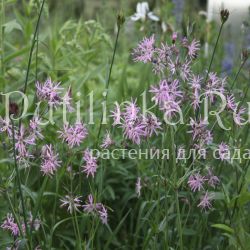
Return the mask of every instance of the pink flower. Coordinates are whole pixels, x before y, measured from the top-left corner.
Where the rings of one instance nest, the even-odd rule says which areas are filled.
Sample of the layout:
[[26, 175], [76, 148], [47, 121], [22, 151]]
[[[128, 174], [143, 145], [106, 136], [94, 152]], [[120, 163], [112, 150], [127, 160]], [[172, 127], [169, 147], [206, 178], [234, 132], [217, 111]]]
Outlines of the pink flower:
[[14, 219], [12, 214], [10, 213], [8, 213], [6, 218], [1, 226], [4, 230], [10, 231], [13, 236], [19, 236], [19, 229], [17, 223], [14, 222]]
[[208, 174], [206, 178], [207, 178], [207, 181], [210, 186], [214, 188], [220, 183], [220, 181], [218, 177], [214, 175], [211, 169], [209, 167], [208, 172]]
[[201, 148], [204, 144], [206, 145], [211, 143], [213, 139], [211, 131], [210, 132], [207, 128], [207, 125], [205, 121], [206, 120], [202, 120], [196, 121], [195, 120], [191, 118], [190, 125], [192, 129], [192, 130], [188, 132], [190, 133], [191, 131], [192, 135], [192, 139], [195, 141], [196, 140], [200, 146]]
[[133, 56], [134, 61], [139, 61], [144, 63], [151, 62], [153, 57], [154, 51], [155, 51], [154, 47], [155, 39], [153, 34], [150, 38], [145, 38], [138, 44], [137, 48], [135, 48], [132, 54]]
[[230, 158], [230, 153], [229, 146], [223, 142], [219, 145], [218, 149], [219, 157], [222, 161], [225, 160], [229, 160]]
[[188, 45], [188, 54], [192, 59], [197, 57], [197, 52], [199, 51], [200, 47], [200, 43], [194, 39], [191, 43], [191, 44]]
[[64, 125], [64, 127], [63, 131], [58, 131], [59, 135], [60, 133], [59, 137], [63, 139], [63, 141], [66, 141], [70, 148], [73, 148], [75, 146], [79, 146], [84, 140], [87, 137], [88, 133], [85, 124], [81, 123], [82, 122], [78, 122], [74, 124], [76, 125], [70, 126], [68, 124]]
[[40, 119], [38, 117], [34, 117], [31, 121], [30, 119], [30, 130], [32, 131], [30, 131], [34, 138], [37, 139], [43, 139], [44, 137], [41, 132], [41, 128], [39, 126]]
[[71, 87], [69, 87], [66, 93], [62, 98], [62, 101], [63, 103], [66, 107], [68, 111], [69, 112], [73, 112], [74, 110], [74, 108], [72, 106], [72, 92]]
[[87, 178], [90, 174], [93, 178], [97, 170], [97, 158], [95, 158], [92, 154], [92, 152], [88, 149], [87, 148], [84, 152], [84, 154], [83, 158], [85, 162], [85, 165], [83, 167], [83, 172], [85, 172], [87, 176]]
[[121, 111], [120, 106], [116, 101], [115, 103], [115, 107], [114, 111], [111, 111], [112, 115], [111, 116], [113, 119], [113, 124], [112, 124], [113, 126], [118, 125], [122, 124], [121, 123]]
[[134, 143], [138, 145], [140, 144], [142, 139], [145, 138], [146, 135], [145, 130], [146, 125], [141, 122], [143, 121], [138, 120], [135, 122], [127, 122], [126, 120], [122, 126], [123, 130], [123, 134], [125, 138], [130, 140]]
[[60, 83], [61, 82], [57, 83], [52, 81], [51, 78], [49, 78], [43, 83], [36, 82], [36, 88], [37, 96], [39, 99], [40, 100], [47, 101], [50, 106], [56, 106], [60, 104], [61, 99], [59, 95], [61, 92], [62, 88], [59, 87]]
[[220, 92], [218, 93], [224, 94], [224, 91], [225, 79], [220, 79], [217, 75], [216, 73], [210, 72], [209, 75], [208, 80], [206, 84], [206, 88], [205, 91], [206, 96], [209, 97], [211, 103], [213, 103], [215, 100], [215, 92]]
[[83, 205], [84, 211], [88, 213], [93, 212], [94, 212], [96, 208], [96, 204], [94, 204], [94, 200], [92, 195], [90, 195], [92, 194], [88, 195], [88, 199], [85, 205]]
[[197, 76], [193, 75], [190, 81], [191, 86], [192, 90], [192, 100], [193, 98], [192, 104], [194, 109], [196, 110], [198, 107], [199, 109], [200, 103], [199, 97], [200, 98], [201, 83], [203, 79], [199, 76]]
[[236, 103], [235, 102], [235, 98], [233, 94], [229, 96], [227, 95], [226, 99], [227, 101], [227, 108], [233, 110], [231, 111], [235, 111], [237, 107]]
[[81, 198], [80, 196], [74, 197], [70, 195], [66, 195], [63, 199], [60, 199], [60, 200], [62, 204], [61, 203], [60, 207], [68, 206], [67, 211], [69, 211], [71, 215], [73, 212], [74, 211], [79, 211], [78, 208], [79, 207], [81, 207], [80, 201], [81, 202], [80, 198]]
[[12, 135], [12, 127], [10, 122], [4, 119], [0, 116], [0, 133], [5, 132], [7, 132], [7, 134], [10, 138]]
[[161, 127], [161, 122], [159, 122], [156, 116], [151, 115], [147, 115], [145, 119], [144, 117], [143, 119], [146, 125], [145, 128], [145, 133], [146, 137], [150, 137], [154, 134], [158, 135], [159, 130], [163, 129]]
[[141, 195], [141, 187], [142, 189], [141, 183], [141, 179], [142, 178], [138, 177], [136, 183], [136, 191], [137, 197], [140, 197]]
[[193, 192], [196, 192], [198, 190], [199, 192], [202, 188], [203, 190], [203, 185], [205, 181], [205, 178], [198, 173], [193, 175], [192, 175], [189, 177], [188, 184]]
[[242, 114], [244, 114], [246, 110], [244, 107], [240, 107], [238, 111], [235, 109], [234, 111], [233, 118], [234, 116], [234, 121], [238, 126], [242, 126], [244, 123], [245, 122], [246, 122], [242, 116]]
[[103, 141], [101, 145], [101, 148], [109, 148], [112, 144], [113, 146], [114, 142], [111, 138], [110, 132], [108, 131], [106, 131], [106, 133], [104, 137]]
[[125, 106], [125, 112], [123, 113], [124, 117], [124, 118], [126, 121], [127, 122], [134, 122], [138, 117], [139, 112], [140, 110], [138, 106], [136, 104], [136, 99], [135, 101], [131, 100], [131, 102], [128, 102]]
[[84, 211], [88, 213], [92, 213], [93, 214], [98, 215], [103, 224], [107, 224], [108, 215], [107, 210], [103, 204], [101, 203], [95, 203], [92, 195], [88, 195], [88, 199], [85, 205], [83, 205]]
[[200, 200], [200, 204], [199, 202], [198, 207], [202, 208], [202, 210], [210, 209], [212, 208], [211, 201], [213, 197], [213, 196], [208, 194], [208, 191], [206, 191], [205, 195], [202, 196]]
[[41, 157], [42, 157], [41, 171], [42, 171], [44, 175], [46, 175], [50, 176], [54, 174], [56, 172], [60, 165], [61, 161], [58, 160], [58, 154], [54, 153], [53, 149], [51, 144], [43, 146], [42, 151]]
[[101, 208], [98, 209], [99, 216], [101, 221], [103, 224], [107, 224], [108, 215], [107, 210], [104, 206], [105, 205], [101, 204]]

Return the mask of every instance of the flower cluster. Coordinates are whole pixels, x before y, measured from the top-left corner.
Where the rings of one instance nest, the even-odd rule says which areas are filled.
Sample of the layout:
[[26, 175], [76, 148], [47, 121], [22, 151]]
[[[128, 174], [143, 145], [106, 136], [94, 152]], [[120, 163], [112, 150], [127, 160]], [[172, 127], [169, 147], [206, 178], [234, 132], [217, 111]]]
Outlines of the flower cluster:
[[85, 161], [85, 165], [83, 167], [83, 171], [85, 174], [86, 172], [87, 178], [90, 174], [93, 178], [97, 170], [98, 165], [97, 164], [97, 158], [93, 156], [92, 152], [90, 151], [92, 150], [86, 149], [83, 154], [83, 160]]
[[98, 215], [103, 224], [107, 224], [108, 215], [107, 210], [103, 204], [101, 203], [95, 203], [94, 200], [93, 196], [91, 194], [87, 196], [89, 197], [88, 198], [85, 205], [83, 205], [84, 211], [88, 213], [92, 213], [93, 214]]
[[120, 126], [123, 130], [123, 134], [125, 138], [130, 140], [136, 144], [140, 144], [142, 139], [148, 138], [156, 134], [156, 136], [161, 128], [161, 124], [155, 115], [149, 114], [143, 115], [140, 110], [135, 101], [131, 100], [131, 102], [127, 101], [125, 104], [123, 111], [117, 102], [115, 108], [115, 109], [112, 113], [111, 117], [113, 117], [113, 126], [120, 124]]
[[43, 146], [41, 155], [42, 161], [41, 166], [41, 170], [45, 176], [46, 175], [50, 176], [54, 175], [54, 174], [60, 166], [61, 161], [58, 158], [58, 154], [54, 152], [51, 144], [47, 145], [45, 145]]
[[[207, 182], [207, 185], [213, 188], [215, 188], [220, 182], [219, 178], [213, 174], [212, 170], [209, 167], [207, 175], [204, 176], [199, 173], [199, 172], [194, 174], [190, 176], [188, 180], [188, 184], [191, 190], [191, 191], [196, 192], [198, 191], [199, 192], [204, 190], [204, 187]], [[211, 202], [212, 198], [212, 194], [209, 194], [207, 190], [204, 195], [201, 196], [200, 202], [198, 205], [198, 207], [202, 208], [202, 210], [204, 210], [212, 208]]]
[[76, 125], [70, 126], [67, 124], [64, 125], [63, 131], [58, 131], [59, 135], [59, 137], [63, 139], [69, 146], [71, 148], [73, 148], [75, 146], [79, 146], [84, 140], [87, 137], [88, 133], [88, 132], [86, 127], [84, 123], [78, 122], [74, 124]]

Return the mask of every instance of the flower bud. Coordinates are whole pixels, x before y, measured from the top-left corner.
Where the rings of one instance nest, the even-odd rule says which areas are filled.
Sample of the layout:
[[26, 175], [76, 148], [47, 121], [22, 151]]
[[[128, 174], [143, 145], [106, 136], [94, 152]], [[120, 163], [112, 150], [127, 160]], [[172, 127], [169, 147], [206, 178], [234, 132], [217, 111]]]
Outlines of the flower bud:
[[125, 21], [125, 18], [123, 13], [121, 12], [119, 12], [117, 16], [117, 23], [118, 27], [122, 26]]
[[241, 53], [241, 58], [243, 62], [246, 62], [248, 58], [249, 54], [248, 50], [247, 49], [243, 49]]
[[229, 11], [226, 9], [222, 9], [224, 10], [221, 10], [220, 14], [221, 18], [221, 22], [224, 24], [227, 20], [229, 16]]

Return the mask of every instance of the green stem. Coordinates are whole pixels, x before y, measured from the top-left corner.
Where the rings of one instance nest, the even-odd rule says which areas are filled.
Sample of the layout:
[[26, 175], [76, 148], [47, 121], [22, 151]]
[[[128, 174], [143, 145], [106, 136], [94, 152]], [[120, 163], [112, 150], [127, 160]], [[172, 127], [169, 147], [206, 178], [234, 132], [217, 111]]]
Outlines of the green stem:
[[2, 76], [4, 79], [4, 74], [5, 70], [4, 65], [4, 31], [5, 15], [5, 9], [4, 0], [2, 0], [1, 5], [1, 10], [2, 8], [1, 14], [1, 18], [2, 16], [1, 21], [1, 70]]
[[[106, 88], [107, 93], [106, 94], [102, 100], [106, 102], [108, 97], [109, 88], [111, 76], [113, 66], [116, 52], [117, 50], [118, 40], [120, 32], [121, 27], [122, 26], [118, 25], [118, 29], [115, 42], [113, 53], [110, 66], [109, 69], [108, 75], [105, 88]], [[96, 144], [98, 144], [99, 139], [102, 127], [103, 113], [103, 109], [102, 111], [101, 118], [99, 126], [98, 134]]]
[[174, 178], [173, 176], [174, 184], [175, 200], [176, 204], [177, 220], [177, 228], [179, 236], [179, 242], [180, 250], [183, 250], [183, 245], [182, 232], [182, 228], [180, 212], [179, 201], [178, 189], [177, 185], [177, 181], [178, 175], [176, 163], [175, 147], [174, 140], [174, 132], [172, 126], [170, 131], [171, 137], [171, 142], [172, 150], [171, 148], [172, 154], [172, 160], [173, 170]]
[[[27, 234], [27, 235], [30, 240], [30, 233], [29, 233], [27, 220], [26, 211], [27, 211], [25, 205], [22, 189], [21, 184], [21, 180], [19, 170], [17, 163], [16, 151], [15, 135], [14, 123], [12, 119], [11, 118], [12, 128], [12, 142], [13, 146], [14, 164], [17, 179], [17, 183], [20, 197], [22, 209], [23, 211], [23, 215], [25, 227]], [[30, 246], [33, 244], [31, 243], [33, 242], [29, 241]]]
[[[45, 1], [46, 0], [43, 0], [42, 3], [39, 13], [38, 18], [36, 25], [35, 32], [34, 31], [32, 42], [30, 51], [29, 56], [28, 65], [26, 73], [25, 81], [24, 85], [23, 94], [26, 94], [28, 82], [29, 74], [32, 58], [33, 51], [36, 43], [36, 39], [38, 32], [39, 25], [41, 16], [43, 9]], [[21, 112], [23, 109], [24, 102], [22, 102]], [[21, 118], [19, 121], [19, 128], [21, 125]]]
[[205, 84], [206, 84], [211, 68], [214, 58], [216, 49], [219, 41], [220, 35], [221, 37], [222, 30], [224, 23], [225, 22], [222, 22], [220, 28], [219, 33], [217, 37], [216, 43], [214, 48], [211, 60], [209, 66], [206, 76], [205, 80]]
[[244, 60], [241, 64], [237, 73], [235, 77], [231, 86], [231, 92], [232, 90], [239, 75], [242, 69], [246, 62], [246, 60]]

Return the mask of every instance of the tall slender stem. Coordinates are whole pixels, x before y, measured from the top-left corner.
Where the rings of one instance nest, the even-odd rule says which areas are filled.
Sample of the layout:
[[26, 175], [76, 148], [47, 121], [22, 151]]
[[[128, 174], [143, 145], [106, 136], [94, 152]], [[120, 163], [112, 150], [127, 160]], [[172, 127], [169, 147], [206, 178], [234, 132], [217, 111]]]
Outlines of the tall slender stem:
[[222, 22], [220, 28], [217, 38], [216, 43], [214, 47], [214, 48], [210, 62], [206, 76], [205, 80], [205, 84], [206, 84], [211, 68], [214, 58], [216, 49], [219, 41], [220, 35], [221, 37], [222, 30], [224, 23], [225, 22]]
[[4, 67], [4, 31], [5, 15], [5, 9], [4, 0], [2, 0], [1, 5], [1, 69], [2, 77], [4, 77], [5, 68]]
[[231, 90], [232, 90], [239, 75], [241, 71], [247, 60], [244, 60], [241, 64], [237, 73], [235, 77], [231, 86]]
[[[27, 218], [26, 213], [26, 209], [23, 194], [21, 186], [21, 180], [19, 170], [17, 163], [16, 151], [15, 134], [14, 123], [12, 119], [11, 118], [12, 128], [12, 137], [13, 149], [14, 163], [15, 171], [17, 179], [17, 183], [20, 197], [22, 209], [23, 211], [23, 215], [25, 227], [29, 240], [30, 239], [29, 235], [30, 236], [28, 228]], [[31, 242], [30, 243], [31, 245]]]
[[[43, 0], [42, 3], [39, 13], [38, 18], [33, 36], [31, 47], [29, 55], [28, 65], [27, 68], [25, 80], [23, 91], [23, 94], [26, 94], [28, 82], [29, 75], [30, 69], [32, 58], [33, 51], [36, 43], [36, 39], [38, 31], [40, 20], [44, 5], [45, 1], [46, 0]], [[20, 129], [21, 122], [21, 118], [19, 121], [19, 127]], [[22, 105], [21, 112], [23, 109], [24, 101], [23, 103], [22, 101]]]
[[[109, 69], [108, 75], [105, 88], [106, 88], [107, 93], [106, 94], [103, 99], [104, 102], [105, 100], [105, 103], [108, 97], [108, 94], [110, 82], [111, 75], [114, 62], [116, 52], [117, 48], [118, 40], [120, 32], [121, 27], [122, 26], [118, 25], [118, 31], [117, 31], [115, 43], [112, 57], [111, 62]], [[98, 144], [99, 139], [102, 127], [103, 113], [103, 109], [102, 111], [101, 118], [99, 126], [98, 134], [96, 144]]]
[[173, 172], [174, 178], [173, 176], [174, 182], [174, 187], [176, 207], [177, 217], [177, 227], [179, 238], [179, 242], [180, 250], [183, 250], [183, 245], [182, 230], [182, 226], [180, 213], [179, 200], [178, 190], [177, 183], [178, 173], [176, 163], [175, 147], [174, 140], [174, 132], [172, 126], [170, 131], [171, 137], [171, 148], [172, 158]]

